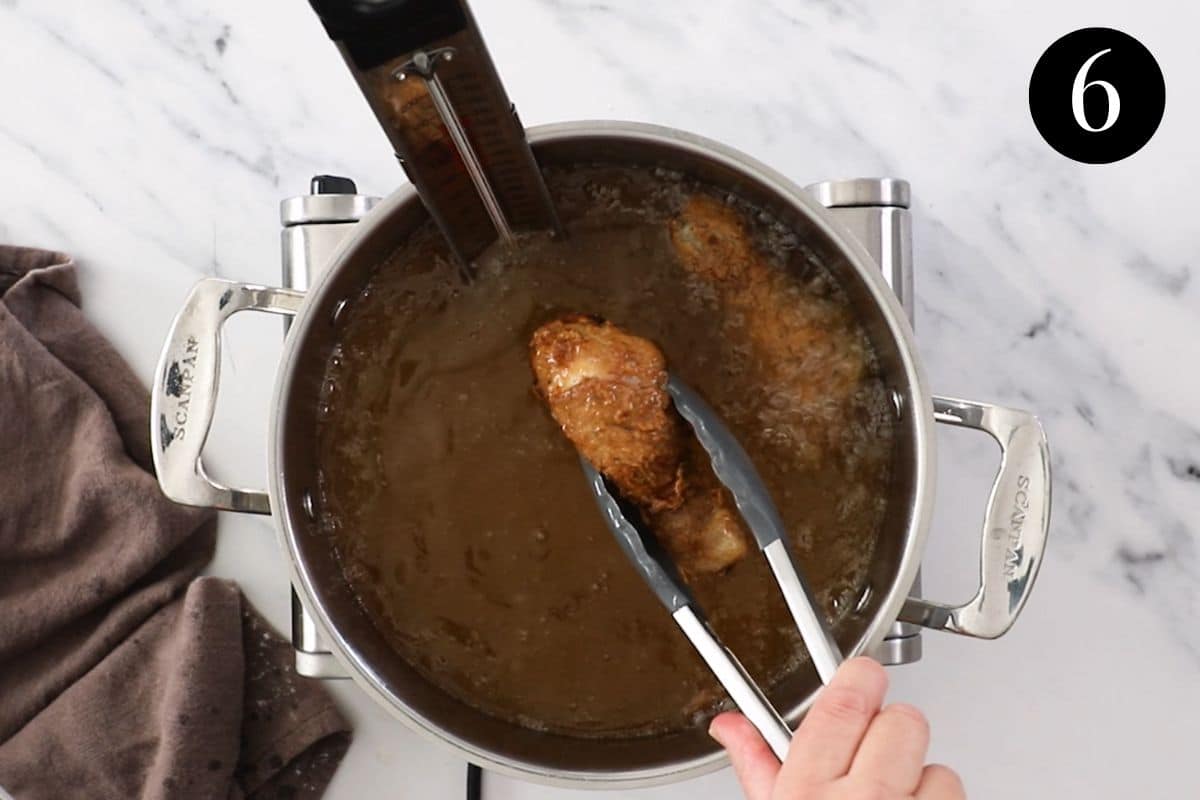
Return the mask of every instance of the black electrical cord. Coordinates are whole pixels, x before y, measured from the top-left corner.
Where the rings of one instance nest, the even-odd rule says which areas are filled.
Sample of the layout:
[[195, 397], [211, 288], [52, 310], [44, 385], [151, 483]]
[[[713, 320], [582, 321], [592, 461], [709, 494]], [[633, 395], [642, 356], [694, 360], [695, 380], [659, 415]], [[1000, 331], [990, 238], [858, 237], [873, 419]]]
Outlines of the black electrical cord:
[[477, 765], [468, 762], [467, 771], [466, 794], [467, 800], [481, 800], [482, 796], [482, 769]]

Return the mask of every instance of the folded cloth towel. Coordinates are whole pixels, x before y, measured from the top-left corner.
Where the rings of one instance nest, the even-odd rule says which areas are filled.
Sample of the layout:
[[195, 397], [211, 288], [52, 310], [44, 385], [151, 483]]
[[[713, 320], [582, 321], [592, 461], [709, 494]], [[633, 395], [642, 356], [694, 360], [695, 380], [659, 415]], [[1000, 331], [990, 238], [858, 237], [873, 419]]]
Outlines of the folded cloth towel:
[[147, 394], [127, 365], [80, 311], [74, 264], [65, 254], [0, 245], [0, 786], [17, 798], [315, 798], [321, 796], [349, 743], [348, 727], [321, 686], [294, 673], [290, 649], [228, 581], [196, 577], [214, 552], [214, 514], [177, 505], [162, 496], [152, 471]]

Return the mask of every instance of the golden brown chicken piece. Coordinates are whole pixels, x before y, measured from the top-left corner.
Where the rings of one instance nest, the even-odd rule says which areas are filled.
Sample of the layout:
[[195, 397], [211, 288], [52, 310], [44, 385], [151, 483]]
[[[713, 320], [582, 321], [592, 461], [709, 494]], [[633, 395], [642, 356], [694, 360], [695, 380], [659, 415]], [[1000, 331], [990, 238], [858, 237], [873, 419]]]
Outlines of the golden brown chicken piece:
[[537, 389], [566, 436], [595, 467], [613, 482], [624, 498], [640, 510], [656, 536], [684, 573], [721, 572], [747, 553], [746, 534], [729, 498], [711, 471], [707, 457], [676, 410], [666, 389], [667, 374], [664, 354], [652, 343], [597, 319], [576, 315], [545, 324], [533, 334], [530, 347]]
[[531, 343], [532, 363], [538, 389], [566, 435], [593, 465], [618, 486], [626, 499], [651, 512], [677, 508], [683, 503], [684, 422], [676, 415], [665, 387], [666, 371], [664, 355], [649, 341], [628, 334], [610, 324], [579, 315], [545, 324], [534, 333]]
[[685, 575], [722, 572], [746, 556], [748, 549], [748, 532], [730, 497], [711, 471], [707, 455], [696, 441], [684, 462], [685, 487], [683, 504], [679, 508], [650, 514], [648, 522], [656, 537]]
[[755, 247], [738, 211], [714, 198], [699, 193], [691, 197], [670, 224], [670, 238], [683, 269], [714, 287], [727, 320], [736, 320], [750, 346], [753, 365], [760, 370], [764, 389], [775, 401], [764, 415], [764, 424], [795, 425], [798, 418], [807, 421], [803, 434], [817, 454], [837, 433], [840, 409], [861, 384], [868, 363], [864, 343], [845, 305], [801, 290], [792, 279]]

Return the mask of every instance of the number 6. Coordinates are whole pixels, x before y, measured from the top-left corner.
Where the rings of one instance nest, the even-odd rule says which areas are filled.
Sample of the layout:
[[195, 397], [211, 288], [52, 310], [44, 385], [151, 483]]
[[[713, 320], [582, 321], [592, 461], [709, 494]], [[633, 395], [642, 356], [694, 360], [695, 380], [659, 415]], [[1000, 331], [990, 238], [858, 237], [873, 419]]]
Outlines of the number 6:
[[[1098, 52], [1086, 60], [1074, 78], [1071, 98], [1073, 114], [1080, 127], [1089, 132], [1102, 132], [1112, 127], [1117, 120], [1120, 110], [1120, 99], [1116, 88], [1109, 82], [1102, 80], [1087, 81], [1088, 70], [1097, 59], [1110, 52], [1111, 47]], [[1092, 127], [1086, 117], [1084, 107], [1084, 97], [1086, 90], [1092, 87], [1100, 87], [1106, 92], [1108, 103], [1107, 116], [1101, 127]]]

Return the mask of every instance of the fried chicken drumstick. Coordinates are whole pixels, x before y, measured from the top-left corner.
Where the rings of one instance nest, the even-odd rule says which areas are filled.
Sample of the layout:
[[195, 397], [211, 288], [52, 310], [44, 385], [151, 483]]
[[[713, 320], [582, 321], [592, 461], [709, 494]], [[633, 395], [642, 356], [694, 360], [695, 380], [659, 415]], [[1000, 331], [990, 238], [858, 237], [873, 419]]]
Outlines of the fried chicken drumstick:
[[566, 436], [587, 459], [615, 485], [624, 498], [638, 508], [650, 528], [684, 574], [721, 572], [746, 555], [748, 536], [730, 498], [712, 472], [706, 454], [676, 410], [666, 389], [667, 375], [665, 356], [652, 342], [626, 332], [608, 322], [577, 315], [550, 322], [536, 330], [529, 345], [537, 390]]
[[764, 427], [789, 428], [794, 444], [817, 462], [840, 434], [844, 421], [843, 407], [861, 385], [869, 363], [865, 345], [845, 304], [800, 288], [755, 245], [741, 215], [735, 208], [705, 194], [692, 195], [668, 227], [671, 242], [682, 269], [713, 288], [727, 320], [738, 319], [742, 328], [737, 335], [746, 337], [764, 389], [780, 401], [763, 411]]

